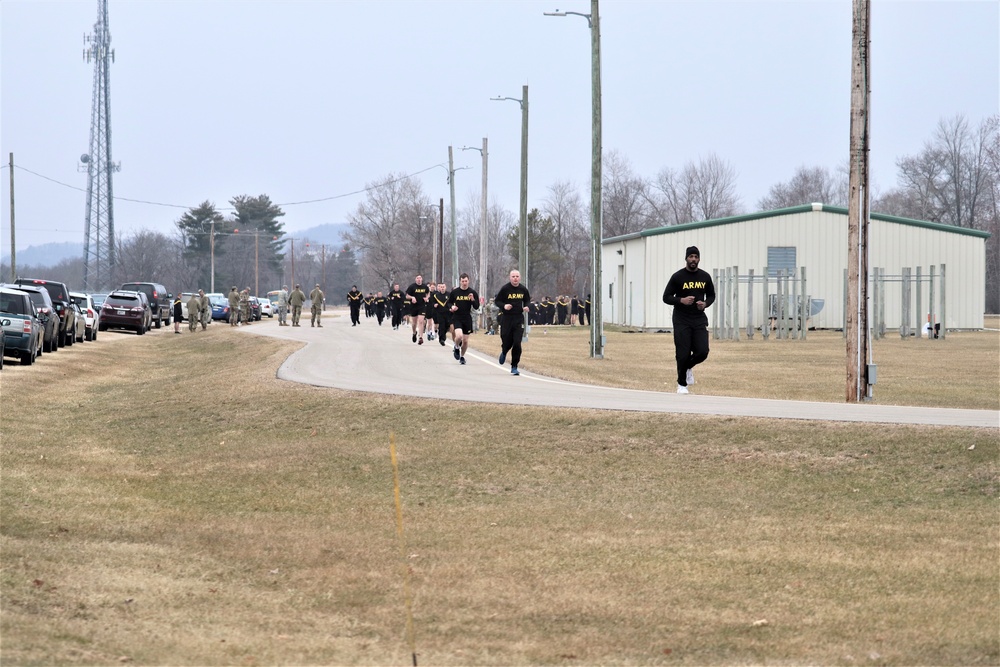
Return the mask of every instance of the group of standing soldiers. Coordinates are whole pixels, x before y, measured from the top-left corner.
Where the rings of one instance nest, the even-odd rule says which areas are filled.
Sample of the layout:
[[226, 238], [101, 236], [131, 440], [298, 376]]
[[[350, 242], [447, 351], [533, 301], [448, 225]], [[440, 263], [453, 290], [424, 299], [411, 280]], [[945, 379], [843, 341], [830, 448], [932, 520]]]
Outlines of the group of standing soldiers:
[[558, 296], [554, 299], [546, 296], [539, 302], [532, 302], [529, 307], [529, 323], [544, 325], [586, 325], [590, 319], [591, 305], [591, 295], [587, 295], [583, 301], [576, 296], [570, 297], [566, 295]]

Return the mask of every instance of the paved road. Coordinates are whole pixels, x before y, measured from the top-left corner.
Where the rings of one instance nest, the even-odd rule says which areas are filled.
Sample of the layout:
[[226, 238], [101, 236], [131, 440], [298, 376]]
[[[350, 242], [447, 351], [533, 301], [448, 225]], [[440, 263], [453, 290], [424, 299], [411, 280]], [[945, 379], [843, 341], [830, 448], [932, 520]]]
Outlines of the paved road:
[[[510, 375], [509, 366], [500, 367], [495, 359], [470, 350], [465, 367], [454, 361], [450, 344], [442, 348], [437, 341], [414, 345], [408, 330], [393, 331], [387, 322], [381, 327], [363, 317], [361, 326], [351, 327], [346, 309], [336, 318], [328, 311], [322, 328], [310, 328], [307, 318], [303, 327], [279, 327], [274, 319], [238, 329], [243, 332], [305, 342], [307, 346], [291, 355], [278, 370], [278, 378], [318, 386], [379, 393], [493, 403], [638, 411], [851, 422], [961, 426], [1000, 429], [1000, 411], [789, 401], [711, 396], [700, 393], [688, 395], [601, 387], [563, 381], [535, 374], [525, 369], [518, 378]], [[523, 361], [530, 370], [530, 355]]]

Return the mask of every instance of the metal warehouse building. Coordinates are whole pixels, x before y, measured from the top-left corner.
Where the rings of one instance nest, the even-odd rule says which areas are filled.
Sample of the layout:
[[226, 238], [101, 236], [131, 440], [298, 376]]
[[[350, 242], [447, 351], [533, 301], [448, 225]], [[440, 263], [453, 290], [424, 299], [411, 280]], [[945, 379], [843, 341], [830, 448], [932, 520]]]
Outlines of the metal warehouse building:
[[[671, 307], [662, 302], [662, 294], [669, 277], [684, 265], [686, 247], [694, 245], [701, 250], [701, 268], [714, 276], [716, 270], [741, 276], [726, 299], [740, 310], [739, 321], [745, 324], [750, 316], [758, 327], [775, 307], [772, 299], [769, 313], [761, 282], [767, 268], [770, 295], [774, 293], [777, 275], [806, 275], [804, 295], [814, 302], [810, 327], [836, 329], [844, 328], [848, 234], [848, 209], [816, 203], [790, 208], [648, 230], [604, 240], [602, 252], [602, 305], [605, 322], [649, 329], [671, 327]], [[885, 275], [880, 306], [887, 330], [902, 326], [904, 299], [910, 303], [911, 327], [921, 324], [930, 312], [948, 329], [982, 329], [985, 292], [985, 244], [987, 232], [872, 213], [869, 226], [869, 269]], [[708, 310], [711, 324], [723, 316], [715, 306]], [[903, 289], [906, 271], [912, 276], [909, 294]], [[918, 268], [922, 277], [919, 288], [915, 288]], [[752, 311], [748, 290], [753, 284]], [[754, 281], [745, 280], [753, 270]]]

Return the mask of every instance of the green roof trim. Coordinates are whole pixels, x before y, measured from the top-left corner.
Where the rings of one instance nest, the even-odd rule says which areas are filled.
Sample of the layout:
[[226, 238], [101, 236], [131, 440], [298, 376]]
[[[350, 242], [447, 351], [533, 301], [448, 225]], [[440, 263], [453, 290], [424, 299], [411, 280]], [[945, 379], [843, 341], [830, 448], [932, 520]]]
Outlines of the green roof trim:
[[[703, 228], [794, 214], [810, 212], [814, 210], [812, 203], [798, 206], [728, 217], [649, 229], [634, 233], [605, 239], [602, 244], [625, 241], [636, 238], [678, 232], [684, 232]], [[989, 238], [991, 233], [983, 231], [944, 224], [876, 213], [870, 213], [870, 219], [982, 238]], [[848, 215], [848, 208], [819, 204], [819, 211]]]

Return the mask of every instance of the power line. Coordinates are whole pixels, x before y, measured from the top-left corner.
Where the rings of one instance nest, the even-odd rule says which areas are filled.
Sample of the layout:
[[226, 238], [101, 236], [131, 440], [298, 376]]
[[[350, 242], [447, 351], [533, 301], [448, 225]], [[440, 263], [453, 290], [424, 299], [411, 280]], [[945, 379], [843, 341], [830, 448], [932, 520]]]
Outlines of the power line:
[[[372, 186], [350, 192], [313, 199], [275, 204], [276, 206], [283, 207], [313, 204], [351, 197], [391, 185], [434, 169], [440, 166], [435, 164], [392, 180]], [[191, 206], [136, 199], [118, 196], [114, 196], [113, 200], [156, 206], [186, 209], [194, 209], [201, 205]], [[36, 172], [19, 165], [15, 165], [16, 169], [64, 187], [82, 192], [87, 192], [84, 188], [75, 186]], [[223, 207], [215, 210], [224, 211], [234, 211], [236, 207]], [[4, 164], [2, 168], [9, 168]]]

